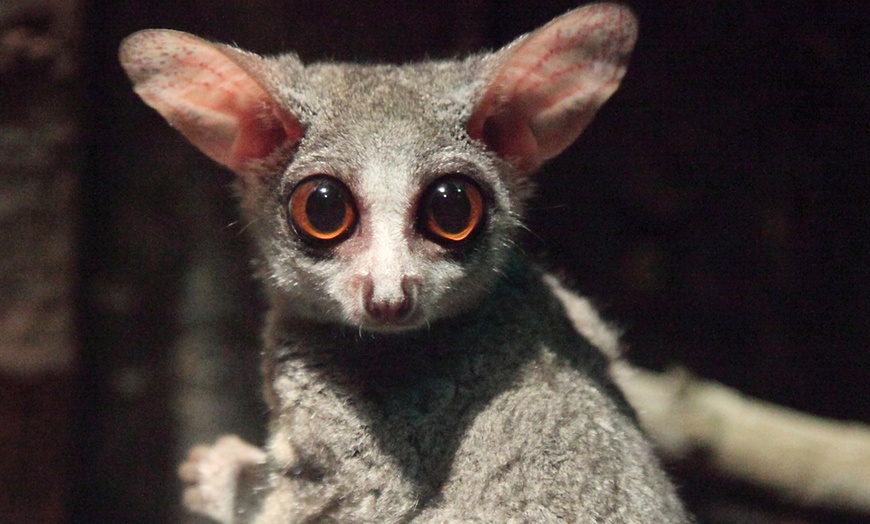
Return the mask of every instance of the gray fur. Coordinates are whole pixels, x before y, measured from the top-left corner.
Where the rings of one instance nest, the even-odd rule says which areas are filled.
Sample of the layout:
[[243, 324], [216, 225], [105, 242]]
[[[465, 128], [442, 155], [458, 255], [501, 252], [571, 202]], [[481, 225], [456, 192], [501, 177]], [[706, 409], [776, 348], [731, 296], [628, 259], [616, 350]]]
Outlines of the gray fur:
[[[498, 275], [519, 224], [527, 178], [504, 177], [503, 172], [511, 168], [477, 142], [469, 140], [463, 126], [471, 109], [469, 100], [460, 99], [477, 90], [469, 87], [481, 83], [479, 70], [487, 65], [484, 58], [475, 58], [460, 62], [429, 62], [408, 67], [316, 64], [283, 81], [277, 81], [279, 96], [286, 96], [285, 103], [304, 116], [307, 132], [277, 187], [247, 188], [241, 192], [243, 208], [264, 253], [263, 276], [275, 285], [293, 314], [344, 323], [349, 315], [347, 302], [324, 300], [323, 286], [330, 297], [340, 296], [354, 274], [369, 271], [356, 264], [356, 242], [384, 240], [376, 268], [415, 275], [424, 280], [422, 301], [430, 323], [476, 304]], [[490, 214], [486, 247], [460, 264], [432, 253], [432, 257], [421, 256], [438, 249], [418, 237], [408, 238], [404, 245], [387, 244], [388, 239], [371, 239], [379, 230], [402, 231], [421, 189], [438, 175], [453, 172], [472, 174], [491, 188], [495, 203]], [[347, 246], [348, 256], [330, 260], [312, 259], [302, 252], [285, 225], [286, 217], [279, 211], [295, 183], [312, 173], [332, 174], [342, 179], [361, 199], [362, 222], [372, 224]]]
[[464, 318], [409, 335], [365, 335], [334, 328], [300, 326], [277, 314], [270, 318], [267, 377], [277, 404], [287, 407], [273, 426], [272, 454], [295, 461], [296, 471], [279, 471], [274, 478], [283, 491], [268, 508], [270, 516], [256, 522], [272, 523], [303, 508], [312, 516], [328, 515], [338, 522], [487, 522], [683, 522], [685, 517], [667, 479], [633, 419], [632, 413], [606, 376], [607, 359], [575, 332], [538, 272], [520, 259], [510, 263], [503, 280], [493, 289], [486, 305]]
[[[270, 437], [264, 453], [232, 438], [195, 451], [180, 473], [191, 484], [186, 496], [189, 507], [225, 523], [372, 522], [685, 522], [689, 520], [628, 406], [607, 375], [608, 359], [574, 330], [548, 279], [514, 247], [532, 170], [562, 147], [520, 139], [557, 136], [554, 140], [570, 144], [620, 79], [635, 33], [633, 17], [623, 8], [598, 4], [572, 13], [499, 51], [458, 60], [405, 65], [302, 64], [293, 54], [269, 59], [179, 33], [158, 31], [135, 34], [122, 46], [121, 59], [143, 98], [208, 154], [237, 170], [242, 211], [262, 254], [257, 268], [271, 302], [264, 338], [265, 393], [271, 412]], [[420, 234], [415, 218], [420, 195], [431, 181], [448, 173], [463, 173], [484, 189], [487, 215], [484, 229], [460, 255]], [[360, 220], [353, 234], [327, 252], [312, 250], [288, 223], [287, 201], [294, 187], [311, 174], [327, 174], [344, 182], [356, 200]], [[579, 88], [521, 98], [538, 75], [560, 83], [562, 74], [538, 66], [567, 39], [581, 57], [558, 55], [554, 66], [581, 64], [580, 70], [602, 86], [578, 102], [572, 98]], [[375, 319], [366, 306], [404, 300], [412, 304], [407, 318]], [[217, 81], [235, 95], [192, 95], [178, 87], [181, 79], [204, 91]], [[236, 144], [266, 144], [286, 131], [286, 137], [251, 159]], [[471, 129], [476, 118], [485, 123], [480, 137]], [[189, 54], [210, 65], [199, 71]], [[252, 114], [257, 132], [246, 136]], [[537, 108], [542, 95], [554, 98]]]

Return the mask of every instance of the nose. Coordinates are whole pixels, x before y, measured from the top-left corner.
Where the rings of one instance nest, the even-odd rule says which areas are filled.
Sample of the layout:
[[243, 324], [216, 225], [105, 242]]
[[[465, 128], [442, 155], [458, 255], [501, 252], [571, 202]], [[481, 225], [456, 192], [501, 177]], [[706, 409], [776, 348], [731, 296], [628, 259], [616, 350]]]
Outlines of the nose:
[[395, 323], [407, 319], [413, 310], [415, 305], [416, 285], [414, 280], [406, 276], [402, 277], [398, 285], [393, 289], [376, 289], [374, 280], [369, 274], [363, 282], [363, 297], [364, 309], [371, 319], [380, 323]]

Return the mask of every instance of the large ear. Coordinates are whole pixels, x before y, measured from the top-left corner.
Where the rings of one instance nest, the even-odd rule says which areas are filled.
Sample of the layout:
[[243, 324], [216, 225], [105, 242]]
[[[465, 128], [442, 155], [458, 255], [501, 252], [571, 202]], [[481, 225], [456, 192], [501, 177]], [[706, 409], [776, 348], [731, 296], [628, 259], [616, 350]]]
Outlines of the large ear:
[[516, 166], [520, 173], [527, 174], [568, 147], [592, 120], [597, 110], [616, 89], [625, 73], [629, 56], [637, 36], [637, 21], [628, 8], [613, 4], [595, 4], [571, 11], [498, 51], [494, 57], [497, 64], [486, 83], [482, 97], [474, 109], [468, 124], [468, 132], [472, 138], [483, 141], [490, 148]]
[[203, 40], [189, 34], [170, 30], [146, 30], [135, 33], [124, 40], [120, 48], [120, 62], [133, 82], [136, 93], [209, 157], [239, 173], [244, 173], [251, 162], [265, 157], [284, 144], [297, 142], [304, 132], [298, 120], [280, 107], [256, 78], [263, 68], [264, 60], [255, 55]]

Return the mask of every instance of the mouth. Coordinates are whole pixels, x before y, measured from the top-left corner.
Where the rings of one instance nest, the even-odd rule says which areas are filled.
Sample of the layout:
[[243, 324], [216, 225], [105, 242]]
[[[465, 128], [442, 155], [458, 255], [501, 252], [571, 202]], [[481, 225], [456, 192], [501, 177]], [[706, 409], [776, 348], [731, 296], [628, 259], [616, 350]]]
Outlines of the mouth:
[[397, 319], [384, 320], [373, 318], [367, 315], [362, 321], [358, 323], [360, 330], [369, 332], [394, 334], [398, 333], [414, 331], [428, 324], [425, 318], [417, 312], [405, 317]]

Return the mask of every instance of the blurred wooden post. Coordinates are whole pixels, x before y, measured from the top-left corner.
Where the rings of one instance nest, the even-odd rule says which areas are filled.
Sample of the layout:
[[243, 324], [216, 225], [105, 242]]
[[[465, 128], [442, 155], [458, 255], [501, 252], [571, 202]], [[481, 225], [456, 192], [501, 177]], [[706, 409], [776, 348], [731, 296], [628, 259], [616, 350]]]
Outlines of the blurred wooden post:
[[57, 2], [19, 0], [0, 2], [0, 522], [27, 522], [54, 523], [67, 521], [67, 494], [70, 490], [71, 410], [74, 406], [74, 374], [77, 350], [74, 324], [76, 277], [76, 236], [80, 158], [78, 110], [82, 105], [78, 64], [79, 20], [76, 0]]

